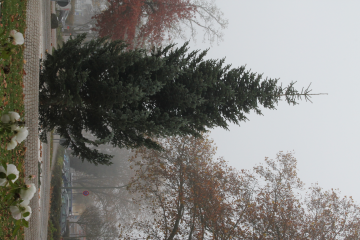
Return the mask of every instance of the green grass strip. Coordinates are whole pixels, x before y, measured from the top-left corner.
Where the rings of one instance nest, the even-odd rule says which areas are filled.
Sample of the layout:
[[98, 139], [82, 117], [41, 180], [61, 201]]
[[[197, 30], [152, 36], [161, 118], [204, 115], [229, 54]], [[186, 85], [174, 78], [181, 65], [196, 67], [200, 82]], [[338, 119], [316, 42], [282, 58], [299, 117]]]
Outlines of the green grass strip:
[[[23, 57], [24, 45], [17, 47], [10, 60], [0, 60], [0, 115], [9, 111], [17, 111], [24, 118], [23, 85], [22, 79], [24, 74], [23, 69], [24, 61]], [[26, 0], [7, 0], [5, 1], [1, 1], [1, 11], [0, 26], [1, 30], [5, 30], [5, 34], [9, 34], [10, 30], [16, 30], [24, 34], [26, 25]], [[13, 239], [17, 236], [12, 236], [12, 232], [14, 228], [14, 220], [8, 210], [8, 207], [4, 206], [0, 211], [0, 235], [2, 240]], [[24, 157], [26, 149], [23, 142], [13, 150], [9, 151], [0, 148], [0, 158], [5, 160], [9, 163], [24, 165]], [[9, 140], [9, 136], [0, 136], [0, 145]], [[18, 240], [24, 239], [24, 231], [22, 228], [17, 235]], [[18, 181], [24, 182], [24, 168], [20, 169], [21, 174]], [[5, 74], [9, 69], [9, 73]], [[2, 202], [1, 197], [0, 202]]]
[[56, 162], [52, 173], [51, 186], [51, 197], [50, 214], [48, 228], [48, 239], [59, 240], [61, 239], [61, 228], [60, 224], [61, 206], [61, 198], [62, 176], [62, 172], [64, 157], [64, 152], [65, 152], [63, 147], [59, 146], [56, 156]]

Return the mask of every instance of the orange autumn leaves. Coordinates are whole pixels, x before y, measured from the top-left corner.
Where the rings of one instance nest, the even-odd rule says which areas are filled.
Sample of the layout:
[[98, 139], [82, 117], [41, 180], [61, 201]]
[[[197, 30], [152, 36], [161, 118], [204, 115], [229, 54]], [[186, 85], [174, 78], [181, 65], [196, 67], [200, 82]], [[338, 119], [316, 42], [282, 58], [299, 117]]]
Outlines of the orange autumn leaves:
[[291, 153], [278, 153], [275, 160], [265, 159], [265, 164], [257, 166], [251, 171], [239, 171], [231, 167], [222, 159], [214, 159], [216, 149], [206, 135], [203, 139], [191, 137], [175, 137], [158, 140], [165, 150], [160, 152], [143, 148], [137, 150], [136, 155], [132, 160], [137, 177], [127, 189], [136, 196], [133, 200], [138, 203], [141, 209], [140, 213], [131, 221], [121, 225], [122, 239], [128, 239], [141, 236], [146, 239], [322, 239], [359, 239], [360, 208], [349, 198], [341, 198], [336, 190], [324, 191], [317, 185], [313, 185], [304, 196], [299, 194], [304, 189], [304, 185], [297, 176], [296, 160]]
[[99, 36], [111, 36], [112, 39], [123, 39], [132, 45], [134, 39], [137, 38], [139, 42], [136, 45], [141, 46], [147, 38], [151, 44], [159, 44], [164, 40], [165, 32], [174, 27], [174, 24], [184, 19], [193, 18], [195, 13], [195, 6], [190, 4], [189, 0], [155, 0], [151, 1], [137, 0], [108, 0], [108, 9], [93, 17], [97, 20], [96, 27], [99, 31]]

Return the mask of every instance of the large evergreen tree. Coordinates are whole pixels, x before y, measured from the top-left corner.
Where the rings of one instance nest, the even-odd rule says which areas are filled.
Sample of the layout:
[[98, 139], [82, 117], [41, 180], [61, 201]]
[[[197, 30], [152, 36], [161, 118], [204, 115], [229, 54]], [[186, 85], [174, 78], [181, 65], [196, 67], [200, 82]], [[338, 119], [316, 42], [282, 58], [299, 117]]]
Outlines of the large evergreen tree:
[[[227, 128], [229, 122], [238, 123], [246, 120], [246, 114], [253, 110], [261, 115], [260, 106], [273, 109], [283, 95], [289, 104], [296, 104], [296, 97], [303, 94], [293, 89], [293, 83], [283, 89], [276, 79], [262, 79], [262, 75], [250, 72], [243, 67], [230, 69], [230, 65], [224, 65], [224, 60], [205, 60], [206, 51], [196, 51], [188, 52], [187, 44], [175, 49], [172, 45], [148, 53], [143, 49], [126, 50], [126, 45], [120, 41], [109, 41], [105, 37], [84, 43], [85, 35], [81, 35], [64, 43], [63, 47], [55, 50], [52, 55], [47, 54], [46, 59], [41, 62], [40, 85], [40, 128], [45, 132], [55, 129], [66, 140], [63, 145], [72, 147], [74, 155], [96, 164], [109, 164], [111, 156], [97, 151], [93, 146], [109, 143], [115, 146], [135, 148], [141, 146], [152, 148], [160, 147], [150, 139], [154, 136], [198, 135], [198, 133], [217, 126]], [[91, 140], [83, 136], [83, 130], [91, 133], [98, 140]], [[308, 90], [303, 95], [308, 96]]]

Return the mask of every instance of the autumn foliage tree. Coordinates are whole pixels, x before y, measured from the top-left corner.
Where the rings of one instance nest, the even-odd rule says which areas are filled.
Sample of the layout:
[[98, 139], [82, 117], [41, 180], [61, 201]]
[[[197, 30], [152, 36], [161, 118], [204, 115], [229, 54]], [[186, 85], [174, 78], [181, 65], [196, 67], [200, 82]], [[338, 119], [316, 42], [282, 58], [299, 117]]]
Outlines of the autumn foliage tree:
[[303, 227], [303, 218], [305, 211], [300, 201], [301, 197], [298, 195], [296, 190], [302, 190], [303, 184], [297, 176], [296, 169], [296, 159], [290, 153], [284, 154], [280, 152], [277, 154], [276, 161], [266, 158], [265, 161], [265, 166], [261, 165], [254, 167], [254, 175], [256, 179], [254, 186], [254, 190], [253, 203], [245, 215], [244, 219], [249, 229], [247, 236], [251, 239], [264, 239], [301, 239], [302, 232], [300, 231]]
[[119, 39], [125, 40], [132, 46], [143, 46], [145, 40], [152, 45], [155, 45], [170, 37], [184, 37], [184, 27], [190, 30], [191, 36], [194, 38], [196, 34], [196, 26], [204, 30], [204, 37], [213, 42], [215, 39], [220, 40], [222, 37], [221, 29], [227, 28], [227, 20], [223, 18], [223, 14], [216, 6], [213, 1], [197, 0], [108, 0], [108, 9], [94, 16], [97, 23], [95, 30], [99, 31], [99, 36], [111, 36], [112, 40]]
[[145, 238], [156, 239], [222, 239], [237, 232], [237, 226], [241, 220], [241, 216], [247, 208], [249, 201], [249, 196], [247, 192], [249, 182], [242, 179], [234, 169], [230, 167], [221, 159], [216, 162], [212, 160], [215, 153], [215, 149], [207, 138], [203, 139], [191, 137], [174, 137], [163, 140], [161, 143], [165, 150], [161, 152], [149, 150], [142, 148], [136, 152], [142, 156], [141, 161], [134, 161], [137, 169], [138, 180], [133, 182], [129, 187], [131, 193], [142, 193], [142, 197], [135, 200], [142, 204], [145, 217], [138, 220], [122, 226], [123, 233], [122, 237], [131, 239], [133, 233], [138, 231], [142, 233]]
[[205, 135], [204, 138], [186, 137], [175, 137], [157, 140], [164, 148], [163, 152], [141, 148], [137, 150], [137, 154], [142, 156], [139, 161], [132, 160], [137, 171], [137, 177], [128, 188], [132, 194], [138, 194], [134, 200], [142, 206], [142, 215], [133, 221], [129, 221], [121, 225], [121, 238], [126, 239], [133, 239], [140, 236], [145, 239], [302, 239], [359, 239], [360, 209], [351, 198], [341, 198], [339, 192], [334, 190], [324, 191], [316, 185], [312, 186], [306, 195], [299, 195], [305, 187], [297, 176], [296, 161], [292, 153], [278, 153], [275, 160], [265, 158], [265, 165], [258, 165], [251, 171], [239, 171], [228, 166], [223, 159], [214, 160], [215, 148], [210, 140]]
[[315, 183], [313, 186], [309, 188], [309, 192], [306, 197], [305, 206], [307, 210], [307, 214], [304, 219], [304, 231], [303, 236], [307, 239], [359, 239], [360, 235], [360, 211], [359, 207], [351, 197], [340, 197], [340, 191], [333, 189], [325, 191]]

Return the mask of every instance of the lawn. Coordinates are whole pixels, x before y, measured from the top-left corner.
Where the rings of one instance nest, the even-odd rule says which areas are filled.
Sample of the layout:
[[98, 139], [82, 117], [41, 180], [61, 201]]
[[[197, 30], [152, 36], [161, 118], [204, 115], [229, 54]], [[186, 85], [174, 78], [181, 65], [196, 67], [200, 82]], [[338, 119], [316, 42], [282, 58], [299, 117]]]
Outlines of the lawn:
[[56, 30], [56, 36], [57, 42], [56, 46], [53, 47], [58, 48], [58, 44], [61, 48], [63, 45], [63, 37], [61, 29], [63, 27], [59, 26]]
[[[24, 73], [23, 68], [24, 63], [23, 54], [24, 46], [22, 45], [17, 47], [10, 60], [0, 60], [0, 115], [1, 115], [10, 111], [17, 111], [22, 117], [24, 116], [23, 89], [23, 85], [22, 78]], [[5, 34], [9, 34], [10, 30], [16, 30], [22, 33], [25, 31], [26, 9], [26, 1], [22, 0], [11, 0], [1, 1], [0, 29], [5, 31]], [[16, 237], [11, 235], [14, 227], [14, 221], [6, 206], [2, 206], [0, 210], [0, 232], [1, 240], [12, 239]], [[23, 166], [25, 150], [24, 143], [22, 143], [13, 150], [9, 151], [0, 148], [0, 158], [5, 159], [8, 163], [12, 163], [18, 166]], [[22, 167], [19, 169], [21, 173], [18, 181], [24, 182], [24, 168]], [[0, 145], [7, 141], [9, 136], [0, 136]], [[24, 232], [22, 228], [17, 235], [18, 240], [23, 239]], [[4, 200], [0, 198], [0, 204]]]
[[61, 197], [62, 175], [62, 170], [64, 158], [64, 151], [65, 151], [63, 147], [59, 146], [56, 156], [56, 162], [52, 173], [51, 186], [51, 197], [50, 214], [48, 228], [48, 238], [46, 239], [53, 240], [59, 240], [61, 237], [60, 221], [61, 207]]

